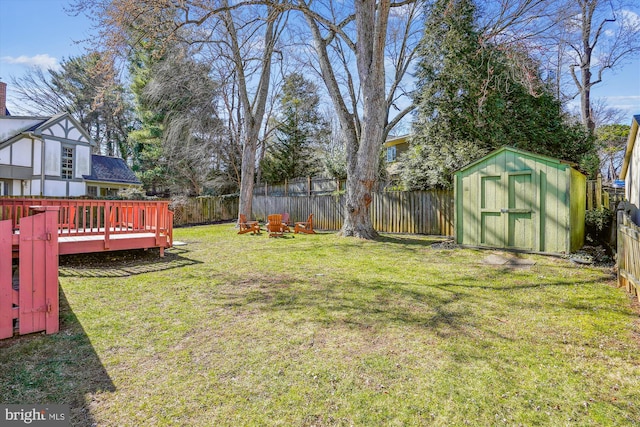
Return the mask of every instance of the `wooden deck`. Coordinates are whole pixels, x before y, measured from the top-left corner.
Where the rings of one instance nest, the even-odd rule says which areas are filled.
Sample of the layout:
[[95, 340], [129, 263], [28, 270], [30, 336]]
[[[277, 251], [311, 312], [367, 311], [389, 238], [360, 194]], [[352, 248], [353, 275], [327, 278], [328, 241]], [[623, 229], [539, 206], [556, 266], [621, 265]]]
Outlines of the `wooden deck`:
[[172, 246], [173, 214], [168, 208], [168, 201], [117, 201], [95, 200], [41, 199], [20, 199], [8, 198], [0, 200], [0, 220], [11, 220], [13, 233], [12, 242], [14, 256], [17, 256], [20, 240], [20, 219], [37, 212], [54, 209], [58, 211], [58, 242], [60, 255], [82, 253], [136, 249], [159, 248], [162, 257], [165, 249]]
[[[173, 213], [168, 210], [168, 202], [44, 199], [0, 198], [0, 339], [12, 337], [16, 332], [22, 335], [42, 331], [53, 334], [59, 330], [58, 255], [137, 249], [159, 248], [160, 256], [164, 256], [164, 249], [172, 246]], [[14, 263], [17, 257], [18, 287], [14, 286]]]

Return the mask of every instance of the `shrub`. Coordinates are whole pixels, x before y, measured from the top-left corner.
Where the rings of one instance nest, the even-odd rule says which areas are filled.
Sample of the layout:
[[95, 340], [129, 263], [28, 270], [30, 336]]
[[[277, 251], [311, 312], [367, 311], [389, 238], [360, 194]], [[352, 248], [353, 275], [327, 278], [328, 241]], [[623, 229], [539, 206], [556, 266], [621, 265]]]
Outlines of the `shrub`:
[[587, 241], [588, 240], [594, 243], [606, 243], [605, 239], [607, 239], [609, 231], [613, 221], [613, 212], [606, 208], [599, 208], [599, 209], [586, 210], [585, 220], [586, 232]]

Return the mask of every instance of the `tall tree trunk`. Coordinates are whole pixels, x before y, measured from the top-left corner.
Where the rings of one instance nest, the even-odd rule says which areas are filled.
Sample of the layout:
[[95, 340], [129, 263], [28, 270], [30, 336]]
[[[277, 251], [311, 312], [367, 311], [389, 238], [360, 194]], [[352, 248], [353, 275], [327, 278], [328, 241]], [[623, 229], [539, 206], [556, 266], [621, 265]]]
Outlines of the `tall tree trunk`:
[[592, 134], [595, 130], [595, 124], [591, 109], [590, 100], [590, 89], [592, 85], [591, 78], [590, 61], [590, 57], [588, 57], [589, 62], [581, 67], [582, 89], [580, 94], [581, 102], [581, 116], [583, 124], [586, 126], [587, 130]]
[[[320, 17], [310, 9], [311, 2], [298, 0], [298, 5], [303, 12], [310, 29], [323, 79], [339, 120], [341, 132], [345, 139], [347, 160], [347, 176], [343, 226], [341, 230], [341, 235], [372, 239], [378, 236], [370, 217], [370, 207], [376, 182], [380, 152], [388, 131], [412, 110], [412, 106], [405, 108], [389, 123], [388, 112], [394, 101], [395, 93], [413, 56], [413, 50], [403, 43], [402, 53], [397, 62], [395, 81], [388, 88], [385, 79], [385, 51], [391, 4], [390, 0], [354, 0], [354, 14], [341, 21], [328, 24], [335, 17], [327, 18]], [[332, 60], [336, 51], [341, 51], [343, 46], [355, 54], [357, 65], [358, 79], [352, 79], [351, 68], [345, 63], [346, 82], [341, 87], [334, 70], [335, 64]], [[351, 31], [344, 30], [351, 22], [355, 22], [356, 41], [351, 40]], [[394, 2], [395, 6], [406, 6], [416, 1]], [[405, 36], [410, 33], [412, 19], [408, 19]], [[359, 81], [359, 90], [354, 86], [354, 81]]]
[[380, 1], [376, 8], [376, 1], [356, 0], [355, 7], [357, 38], [357, 65], [363, 97], [363, 118], [358, 141], [347, 141], [356, 149], [348, 151], [347, 167], [346, 198], [342, 235], [371, 239], [378, 235], [373, 226], [370, 216], [370, 205], [372, 201], [378, 166], [379, 155], [384, 139], [387, 110], [386, 106], [385, 91], [384, 51], [389, 10], [390, 5], [389, 1]]
[[223, 4], [226, 9], [224, 13], [224, 23], [227, 30], [237, 75], [240, 106], [243, 112], [244, 140], [242, 156], [239, 208], [239, 215], [244, 214], [248, 220], [252, 216], [252, 202], [255, 174], [255, 162], [260, 128], [264, 117], [269, 89], [271, 74], [272, 55], [278, 31], [276, 23], [279, 13], [275, 8], [269, 8], [268, 14], [266, 18], [264, 38], [264, 47], [260, 65], [258, 86], [252, 99], [250, 98], [246, 70], [245, 59], [242, 54], [240, 43], [234, 21], [228, 5], [228, 1], [224, 0]]
[[252, 205], [252, 199], [254, 187], [256, 150], [258, 137], [258, 132], [255, 126], [247, 126], [245, 133], [245, 140], [243, 145], [240, 189], [239, 206], [239, 213], [245, 215], [247, 219], [251, 219]]
[[592, 115], [590, 100], [590, 90], [593, 85], [591, 67], [593, 48], [591, 44], [591, 29], [593, 17], [593, 13], [596, 5], [595, 2], [586, 1], [582, 6], [582, 45], [583, 52], [580, 65], [581, 79], [581, 91], [580, 95], [581, 101], [581, 114], [583, 123], [589, 132], [593, 133], [595, 129], [595, 124]]

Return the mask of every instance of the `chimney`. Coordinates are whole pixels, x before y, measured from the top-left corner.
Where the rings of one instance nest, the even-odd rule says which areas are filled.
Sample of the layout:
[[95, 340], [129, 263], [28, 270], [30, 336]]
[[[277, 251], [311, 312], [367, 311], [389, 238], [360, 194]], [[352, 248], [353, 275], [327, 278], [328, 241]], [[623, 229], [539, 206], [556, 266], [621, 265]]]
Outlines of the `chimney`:
[[5, 116], [6, 114], [6, 94], [7, 84], [4, 82], [0, 81], [0, 116]]

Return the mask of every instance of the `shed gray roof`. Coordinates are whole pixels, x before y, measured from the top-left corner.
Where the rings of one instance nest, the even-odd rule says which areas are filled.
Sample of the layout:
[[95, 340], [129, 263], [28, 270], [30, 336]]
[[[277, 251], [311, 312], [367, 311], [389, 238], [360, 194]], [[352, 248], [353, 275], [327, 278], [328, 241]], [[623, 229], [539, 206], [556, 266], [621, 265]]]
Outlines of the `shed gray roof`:
[[120, 158], [111, 157], [93, 154], [92, 157], [92, 166], [91, 175], [84, 175], [84, 180], [95, 181], [111, 182], [137, 185], [141, 185], [141, 183], [132, 170], [128, 166], [124, 160]]

